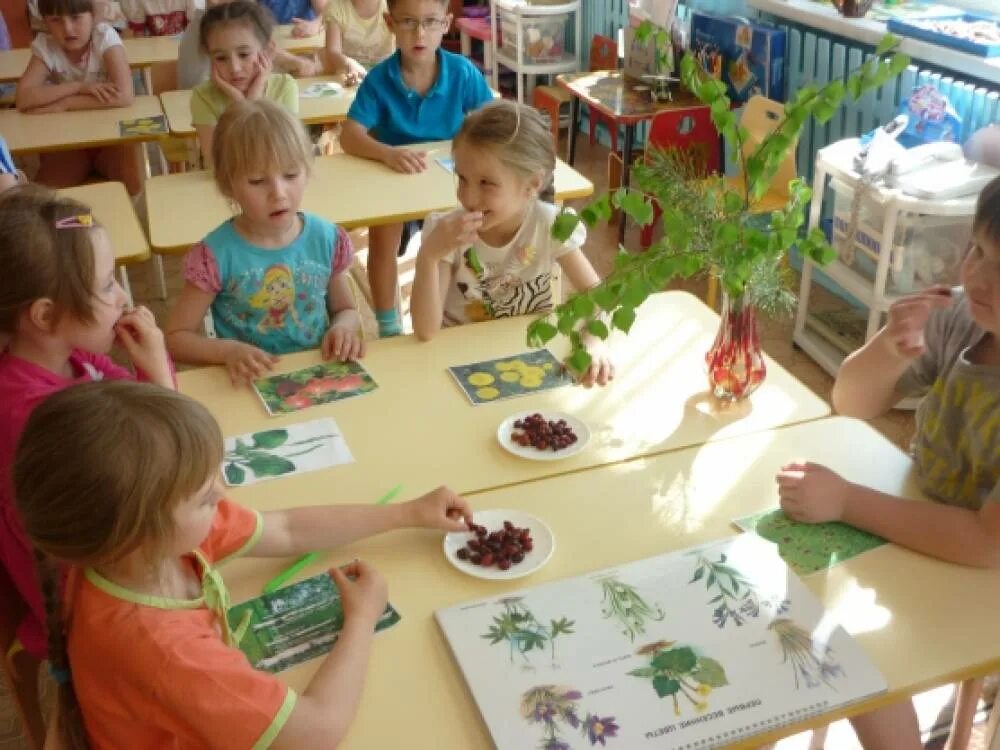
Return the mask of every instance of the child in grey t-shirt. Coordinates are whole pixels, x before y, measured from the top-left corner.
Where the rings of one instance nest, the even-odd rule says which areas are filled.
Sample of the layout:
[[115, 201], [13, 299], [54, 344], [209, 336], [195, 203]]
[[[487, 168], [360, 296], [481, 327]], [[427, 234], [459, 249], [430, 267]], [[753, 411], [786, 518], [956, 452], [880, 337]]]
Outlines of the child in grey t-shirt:
[[[899, 299], [889, 308], [887, 326], [843, 362], [833, 389], [833, 404], [841, 414], [868, 419], [885, 412], [905, 396], [924, 395], [918, 411], [912, 451], [922, 489], [937, 502], [911, 502], [851, 482], [827, 468], [811, 462], [792, 462], [776, 475], [781, 504], [789, 518], [808, 523], [842, 521], [929, 556], [964, 565], [983, 567], [1000, 567], [1000, 337], [1000, 177], [982, 190], [973, 222], [973, 242], [961, 268], [962, 289], [934, 288]], [[864, 747], [900, 750], [920, 747], [915, 714], [908, 701], [854, 719], [857, 732], [872, 739]], [[979, 681], [963, 683], [960, 704], [973, 707]], [[966, 733], [970, 717], [956, 714], [955, 734]]]

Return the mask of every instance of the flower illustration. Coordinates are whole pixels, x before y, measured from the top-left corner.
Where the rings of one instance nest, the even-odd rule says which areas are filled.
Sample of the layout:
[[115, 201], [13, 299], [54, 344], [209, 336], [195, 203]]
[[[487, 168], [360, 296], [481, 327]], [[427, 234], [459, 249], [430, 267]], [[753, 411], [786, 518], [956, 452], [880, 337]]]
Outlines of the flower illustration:
[[561, 727], [567, 726], [571, 729], [580, 731], [590, 742], [592, 746], [599, 744], [605, 747], [607, 738], [616, 738], [619, 727], [613, 716], [601, 716], [587, 712], [585, 720], [580, 720], [578, 710], [578, 703], [583, 697], [581, 692], [571, 687], [552, 685], [540, 685], [530, 689], [522, 695], [521, 706], [521, 714], [529, 723], [541, 725], [543, 734], [541, 748], [545, 750], [572, 750], [571, 746], [560, 734]]
[[832, 647], [814, 641], [811, 634], [788, 618], [780, 618], [773, 621], [769, 628], [776, 636], [783, 655], [782, 663], [791, 663], [796, 690], [803, 685], [808, 688], [814, 688], [824, 684], [833, 689], [832, 678], [844, 676], [843, 668], [836, 660]]
[[606, 746], [606, 738], [611, 737], [616, 737], [619, 728], [612, 716], [606, 717], [599, 717], [595, 715], [588, 714], [584, 722], [584, 726], [588, 739], [592, 745], [597, 745], [599, 742], [602, 746]]
[[621, 581], [612, 576], [597, 580], [602, 588], [605, 607], [602, 611], [604, 618], [616, 618], [624, 628], [622, 632], [634, 642], [636, 635], [644, 634], [647, 620], [662, 621], [665, 615], [661, 607], [655, 603], [651, 605], [644, 600], [635, 587]]
[[679, 696], [687, 700], [698, 713], [708, 709], [707, 697], [712, 690], [728, 685], [728, 679], [721, 663], [707, 656], [700, 656], [691, 647], [683, 645], [677, 646], [671, 641], [660, 641], [640, 648], [636, 653], [649, 657], [649, 665], [627, 672], [631, 676], [650, 680], [653, 688], [660, 698], [671, 697], [675, 716], [681, 716]]
[[526, 608], [520, 597], [508, 597], [497, 602], [505, 608], [503, 614], [493, 617], [493, 623], [482, 637], [494, 645], [503, 642], [508, 644], [511, 663], [515, 653], [520, 653], [526, 668], [529, 663], [529, 656], [535, 650], [543, 650], [548, 646], [552, 660], [555, 661], [555, 639], [561, 635], [573, 633], [574, 622], [564, 618], [553, 620], [547, 625], [542, 624], [531, 611]]

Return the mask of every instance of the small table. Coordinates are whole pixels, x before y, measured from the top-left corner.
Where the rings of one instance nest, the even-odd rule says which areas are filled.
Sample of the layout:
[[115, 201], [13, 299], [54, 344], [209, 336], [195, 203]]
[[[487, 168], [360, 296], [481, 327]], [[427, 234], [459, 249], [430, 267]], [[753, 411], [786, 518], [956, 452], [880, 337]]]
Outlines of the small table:
[[[357, 92], [357, 87], [342, 87], [342, 91], [333, 96], [307, 97], [301, 96], [301, 92], [311, 84], [333, 82], [342, 85], [343, 75], [296, 79], [300, 91], [299, 104], [299, 117], [306, 125], [338, 123], [344, 120]], [[160, 98], [163, 110], [167, 117], [171, 135], [182, 138], [188, 138], [196, 135], [196, 130], [191, 121], [190, 100], [191, 90], [177, 90], [160, 93]]]
[[132, 202], [121, 182], [104, 182], [57, 190], [59, 195], [76, 200], [90, 207], [96, 220], [106, 229], [115, 255], [115, 260], [119, 267], [123, 286], [128, 294], [130, 301], [132, 296], [125, 265], [150, 259], [150, 248], [145, 234], [136, 215]]
[[[388, 224], [424, 218], [429, 212], [453, 208], [457, 204], [455, 176], [435, 160], [450, 157], [451, 142], [438, 142], [413, 146], [427, 151], [428, 167], [423, 173], [403, 174], [392, 171], [382, 163], [345, 154], [317, 157], [314, 162], [313, 174], [306, 190], [302, 208], [347, 228]], [[146, 181], [146, 195], [151, 243], [156, 253], [183, 253], [233, 214], [229, 204], [218, 192], [209, 172], [198, 171], [154, 177]], [[561, 201], [591, 195], [594, 184], [563, 162], [558, 160], [555, 175], [556, 199]]]
[[[159, 36], [161, 37], [142, 37], [122, 39], [129, 65], [134, 68], [146, 69], [157, 63], [177, 61], [178, 51], [178, 40], [174, 37]], [[23, 74], [32, 55], [30, 48], [19, 48], [10, 50], [0, 51], [0, 83], [17, 81]]]
[[158, 140], [162, 135], [134, 132], [122, 136], [119, 127], [120, 121], [154, 117], [164, 115], [157, 96], [137, 96], [129, 107], [36, 114], [23, 113], [13, 110], [0, 110], [0, 131], [13, 153], [57, 151], [120, 145], [131, 143]]
[[[634, 79], [628, 78], [620, 71], [595, 71], [579, 73], [562, 74], [556, 77], [556, 83], [572, 95], [567, 160], [571, 166], [575, 158], [576, 141], [579, 124], [581, 100], [590, 107], [597, 110], [624, 127], [624, 137], [622, 149], [622, 183], [626, 188], [629, 184], [631, 165], [631, 155], [635, 139], [635, 129], [638, 124], [650, 120], [660, 111], [685, 109], [705, 106], [693, 94], [679, 86], [675, 86], [672, 101], [653, 102], [650, 95], [650, 87]], [[625, 222], [623, 217], [619, 230], [619, 242], [624, 240]]]
[[292, 33], [293, 25], [287, 24], [276, 27], [272, 37], [277, 47], [293, 53], [308, 52], [314, 52], [325, 48], [325, 29], [322, 25], [318, 34], [307, 37], [295, 37]]

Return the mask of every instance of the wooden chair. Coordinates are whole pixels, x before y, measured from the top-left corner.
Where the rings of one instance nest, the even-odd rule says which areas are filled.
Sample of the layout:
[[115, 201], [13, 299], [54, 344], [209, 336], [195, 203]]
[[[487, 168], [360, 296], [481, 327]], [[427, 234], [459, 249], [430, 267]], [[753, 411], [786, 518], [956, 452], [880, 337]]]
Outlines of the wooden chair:
[[39, 660], [19, 647], [16, 636], [17, 627], [28, 608], [4, 568], [0, 566], [0, 649], [3, 655], [2, 673], [5, 685], [21, 717], [25, 735], [31, 748], [39, 750], [44, 746], [45, 728], [38, 693], [38, 682]]
[[[548, 113], [550, 118], [550, 127], [554, 141], [558, 145], [560, 128], [560, 114], [562, 106], [571, 102], [572, 96], [558, 85], [541, 85], [534, 88], [532, 102], [534, 107]], [[618, 65], [618, 47], [615, 41], [607, 37], [595, 34], [591, 43], [589, 70], [615, 70]], [[610, 133], [613, 151], [617, 151], [617, 141], [618, 129], [616, 123], [597, 111], [590, 111], [590, 144], [594, 143], [596, 126], [599, 122], [605, 124]]]

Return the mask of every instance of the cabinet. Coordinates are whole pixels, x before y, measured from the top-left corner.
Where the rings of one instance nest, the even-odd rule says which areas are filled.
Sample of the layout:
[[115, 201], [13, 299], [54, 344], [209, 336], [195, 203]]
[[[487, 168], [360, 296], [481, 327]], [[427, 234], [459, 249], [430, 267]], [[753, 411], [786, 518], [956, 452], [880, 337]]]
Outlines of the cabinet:
[[515, 73], [517, 101], [523, 104], [534, 86], [534, 76], [578, 71], [581, 66], [582, 34], [581, 0], [556, 4], [529, 4], [522, 0], [491, 0], [490, 6], [491, 40], [493, 65], [492, 87], [499, 91], [498, 69], [501, 64]]
[[[946, 200], [924, 200], [878, 185], [865, 189], [852, 163], [858, 148], [858, 139], [848, 139], [829, 145], [817, 152], [809, 228], [820, 226], [825, 194], [834, 196], [833, 225], [833, 245], [839, 257], [821, 271], [867, 308], [863, 338], [866, 342], [879, 330], [888, 307], [899, 297], [935, 283], [957, 283], [958, 267], [968, 243], [977, 196], [973, 194]], [[831, 374], [835, 374], [845, 355], [863, 341], [843, 340], [831, 326], [809, 309], [815, 266], [806, 258], [803, 267], [793, 338], [795, 343]], [[852, 206], [853, 193], [860, 188], [865, 192], [858, 206]], [[825, 193], [827, 177], [831, 180], [831, 192]], [[847, 236], [853, 228], [853, 242], [847, 243]]]

